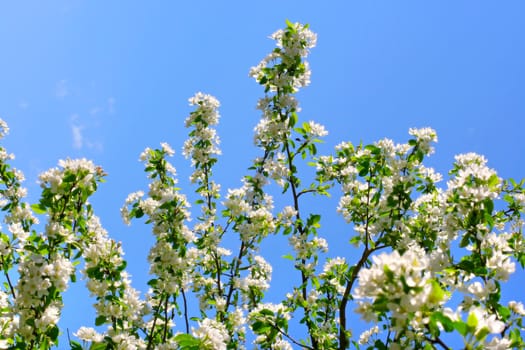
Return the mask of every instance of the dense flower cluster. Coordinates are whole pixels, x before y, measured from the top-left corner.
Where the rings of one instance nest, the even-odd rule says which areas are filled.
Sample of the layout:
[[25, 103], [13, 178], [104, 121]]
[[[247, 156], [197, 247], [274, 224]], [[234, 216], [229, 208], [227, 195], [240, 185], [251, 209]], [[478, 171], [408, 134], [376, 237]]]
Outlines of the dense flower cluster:
[[193, 127], [194, 129], [190, 134], [188, 139], [184, 142], [183, 153], [186, 157], [191, 157], [193, 166], [197, 169], [191, 177], [193, 182], [199, 181], [203, 181], [206, 174], [206, 168], [212, 166], [216, 160], [215, 156], [222, 154], [218, 146], [220, 142], [215, 129], [211, 127], [218, 123], [219, 117], [218, 109], [220, 105], [219, 101], [215, 97], [198, 92], [194, 97], [190, 98], [190, 105], [197, 106], [196, 110], [192, 112], [185, 122], [186, 127]]
[[[258, 83], [263, 84], [269, 83], [270, 89], [275, 90], [282, 88], [291, 88], [296, 89], [307, 86], [310, 82], [310, 71], [307, 61], [301, 62], [300, 59], [307, 56], [310, 49], [316, 46], [317, 36], [306, 26], [299, 23], [288, 23], [288, 27], [284, 30], [278, 30], [269, 37], [276, 41], [277, 49], [267, 56], [255, 67], [251, 68], [250, 75], [255, 78]], [[274, 72], [268, 69], [272, 64], [279, 68]], [[296, 72], [291, 68], [298, 68], [301, 72]], [[298, 57], [301, 64], [297, 66]]]
[[109, 323], [108, 332], [103, 334], [94, 333], [83, 328], [78, 330], [78, 337], [85, 341], [99, 342], [102, 337], [109, 336], [115, 344], [122, 348], [126, 346], [140, 348], [144, 348], [144, 342], [134, 335], [137, 329], [143, 326], [143, 318], [147, 311], [146, 305], [139, 297], [139, 292], [132, 287], [130, 278], [124, 270], [126, 263], [123, 257], [123, 252], [120, 244], [109, 238], [106, 231], [102, 228], [97, 217], [92, 216], [87, 223], [89, 239], [84, 241], [83, 257], [86, 263], [82, 272], [91, 295], [97, 298], [94, 307], [97, 313], [97, 324]]
[[229, 339], [228, 333], [223, 324], [222, 324], [212, 319], [207, 318], [200, 322], [199, 323], [199, 328], [195, 329], [192, 329], [192, 334], [197, 338], [202, 340], [201, 345], [201, 349], [220, 350], [226, 350]]
[[[309, 85], [311, 73], [308, 62], [304, 59], [308, 54], [310, 49], [316, 46], [316, 34], [309, 30], [307, 26], [297, 23], [293, 24], [289, 22], [287, 28], [276, 32], [270, 37], [276, 41], [277, 48], [257, 65], [250, 70], [250, 74], [257, 82], [265, 87], [265, 91], [272, 93], [259, 100], [257, 108], [262, 111], [262, 117], [255, 129], [255, 144], [264, 148], [271, 148], [275, 141], [282, 142], [287, 138], [290, 128], [294, 126], [296, 119], [296, 113], [300, 111], [297, 100], [292, 94], [296, 92], [301, 88]], [[315, 124], [314, 128], [324, 135], [324, 129]]]
[[[181, 153], [191, 160], [194, 196], [186, 196], [178, 186], [177, 171], [168, 159], [176, 153], [166, 141], [139, 154], [149, 181], [147, 189], [129, 194], [120, 212], [126, 225], [141, 217], [149, 225], [154, 241], [147, 258], [149, 265], [149, 290], [142, 296], [132, 285], [121, 243], [109, 238], [88, 199], [104, 179], [104, 170], [86, 159], [66, 159], [40, 175], [41, 199], [32, 206], [25, 202], [24, 175], [9, 164], [15, 157], [0, 146], [0, 203], [4, 225], [0, 230], [0, 349], [46, 349], [57, 345], [62, 331], [58, 326], [63, 306], [62, 293], [81, 275], [92, 298], [96, 316], [93, 325], [80, 327], [68, 341], [71, 349], [220, 349], [349, 349], [448, 349], [457, 347], [453, 341], [462, 340], [464, 349], [525, 349], [523, 335], [525, 311], [522, 301], [503, 301], [503, 287], [520, 265], [525, 266], [524, 220], [525, 181], [502, 180], [482, 156], [472, 153], [458, 155], [444, 185], [443, 176], [423, 163], [433, 152], [438, 133], [430, 128], [409, 129], [409, 142], [399, 144], [387, 138], [368, 145], [341, 142], [332, 155], [317, 155], [317, 145], [329, 132], [315, 121], [299, 122], [299, 104], [294, 94], [310, 83], [310, 72], [306, 57], [316, 43], [316, 35], [305, 25], [288, 22], [286, 28], [271, 35], [277, 47], [249, 73], [264, 89], [265, 95], [256, 104], [263, 115], [255, 128], [255, 144], [260, 151], [239, 187], [223, 193], [213, 174], [220, 152], [217, 130], [220, 103], [215, 97], [199, 92], [188, 101], [193, 109], [184, 122], [190, 133]], [[317, 195], [315, 203], [323, 206], [331, 192], [341, 195], [336, 209], [349, 230], [329, 235], [320, 215], [312, 210], [310, 195]], [[273, 274], [287, 273], [292, 267], [297, 275], [285, 277], [287, 290], [268, 298]], [[263, 242], [269, 239], [287, 243], [284, 260], [275, 262]], [[353, 310], [371, 325], [359, 334], [354, 334], [348, 319]], [[331, 246], [350, 243], [340, 256], [328, 256], [328, 242]], [[7, 124], [0, 118], [0, 140], [9, 132]], [[315, 172], [302, 172], [306, 165], [314, 165]], [[41, 230], [36, 214], [46, 219]], [[271, 193], [277, 186], [279, 198]]]
[[412, 247], [401, 255], [398, 251], [372, 256], [373, 263], [371, 267], [360, 271], [358, 276], [359, 284], [353, 293], [355, 299], [372, 299], [368, 301], [359, 301], [357, 311], [368, 321], [378, 321], [378, 315], [377, 311], [382, 312], [388, 311], [391, 315], [392, 321], [392, 329], [396, 331], [404, 329], [408, 324], [415, 329], [420, 330], [424, 329], [427, 311], [436, 308], [444, 301], [439, 292], [439, 287], [433, 279], [429, 269], [430, 261], [424, 250], [418, 247]]

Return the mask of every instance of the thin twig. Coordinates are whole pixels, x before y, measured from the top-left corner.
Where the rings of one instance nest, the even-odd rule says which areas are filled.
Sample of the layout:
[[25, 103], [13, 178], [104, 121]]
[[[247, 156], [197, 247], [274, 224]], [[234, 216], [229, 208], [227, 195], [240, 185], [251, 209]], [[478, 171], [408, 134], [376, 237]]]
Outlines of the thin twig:
[[181, 294], [183, 298], [184, 312], [184, 316], [186, 331], [187, 334], [189, 334], [189, 325], [188, 312], [187, 301], [184, 289], [182, 289], [181, 292]]
[[4, 272], [4, 274], [6, 278], [10, 289], [11, 295], [12, 295], [15, 300], [16, 298], [16, 293], [13, 285], [10, 279], [8, 272], [5, 268], [5, 265], [4, 256], [1, 256], [2, 262], [2, 268]]
[[312, 347], [302, 344], [289, 335], [285, 332], [281, 330], [281, 329], [271, 322], [268, 323], [282, 335], [288, 339], [293, 343], [297, 345], [302, 347], [303, 349], [312, 350], [316, 350], [318, 346]]
[[348, 347], [349, 343], [346, 332], [346, 307], [349, 300], [349, 296], [353, 286], [353, 284], [357, 278], [357, 274], [367, 261], [369, 256], [373, 250], [369, 250], [369, 235], [368, 231], [369, 221], [369, 210], [371, 186], [371, 179], [368, 179], [368, 185], [366, 209], [365, 220], [366, 220], [365, 229], [365, 249], [361, 258], [353, 270], [352, 275], [350, 279], [347, 283], [340, 305], [339, 310], [339, 321], [340, 325], [339, 334], [339, 349], [342, 350], [346, 349]]

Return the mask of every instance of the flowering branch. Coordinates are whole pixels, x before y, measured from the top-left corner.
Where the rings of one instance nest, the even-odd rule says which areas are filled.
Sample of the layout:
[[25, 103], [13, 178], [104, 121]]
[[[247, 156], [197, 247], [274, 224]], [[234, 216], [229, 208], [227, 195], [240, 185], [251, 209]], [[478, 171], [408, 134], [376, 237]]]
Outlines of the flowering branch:
[[[249, 72], [264, 89], [264, 96], [256, 104], [262, 115], [255, 129], [254, 143], [261, 153], [253, 162], [240, 187], [222, 192], [213, 175], [220, 158], [219, 138], [215, 127], [219, 120], [219, 101], [213, 96], [197, 92], [190, 100], [192, 109], [184, 124], [190, 131], [181, 153], [192, 161], [190, 181], [195, 187], [197, 213], [191, 212], [190, 203], [178, 185], [175, 167], [167, 160], [176, 153], [167, 142], [154, 149], [146, 148], [140, 157], [149, 181], [147, 191], [131, 192], [120, 212], [125, 223], [144, 217], [155, 240], [148, 254], [150, 280], [144, 297], [133, 287], [121, 244], [109, 237], [88, 200], [105, 178], [104, 170], [85, 159], [67, 159], [40, 175], [42, 194], [38, 203], [31, 205], [24, 202], [23, 174], [8, 164], [15, 157], [0, 146], [0, 205], [6, 230], [0, 230], [0, 349], [45, 349], [59, 345], [59, 320], [63, 306], [62, 294], [77, 277], [77, 266], [94, 301], [96, 329], [82, 326], [74, 334], [82, 343], [67, 338], [71, 349], [148, 349], [211, 350], [244, 349], [251, 343], [261, 349], [290, 349], [295, 346], [310, 350], [359, 348], [376, 349], [449, 349], [457, 347], [446, 336], [448, 332], [463, 340], [464, 349], [525, 349], [522, 334], [525, 308], [520, 301], [502, 302], [504, 284], [516, 270], [516, 264], [525, 267], [525, 241], [523, 237], [525, 198], [524, 180], [501, 179], [483, 156], [472, 153], [457, 155], [445, 186], [438, 185], [444, 177], [423, 163], [433, 153], [437, 135], [432, 128], [410, 129], [408, 142], [397, 144], [387, 138], [367, 145], [342, 142], [331, 155], [318, 155], [317, 146], [328, 133], [318, 122], [300, 122], [300, 108], [295, 93], [309, 84], [311, 73], [306, 58], [318, 39], [308, 26], [287, 21], [285, 28], [271, 35], [277, 47]], [[334, 193], [341, 195], [336, 209], [350, 229], [349, 236], [332, 238], [336, 245], [347, 239], [360, 256], [352, 263], [348, 256], [330, 256], [322, 216], [309, 209], [307, 194], [327, 196]], [[290, 279], [280, 302], [267, 300], [274, 268], [261, 253], [261, 244], [271, 235], [287, 238], [292, 253], [285, 256], [299, 274], [296, 284]], [[351, 304], [355, 314], [372, 327], [355, 337], [349, 324]], [[280, 195], [289, 202], [276, 201], [282, 208], [275, 209], [272, 182], [280, 187]], [[315, 178], [309, 178], [302, 172], [305, 165], [316, 165]], [[0, 139], [8, 133], [7, 123], [0, 119]], [[46, 222], [40, 231], [36, 215], [46, 214]], [[299, 324], [305, 327], [295, 336]], [[195, 214], [193, 227], [187, 226]], [[228, 237], [237, 237], [235, 244]]]

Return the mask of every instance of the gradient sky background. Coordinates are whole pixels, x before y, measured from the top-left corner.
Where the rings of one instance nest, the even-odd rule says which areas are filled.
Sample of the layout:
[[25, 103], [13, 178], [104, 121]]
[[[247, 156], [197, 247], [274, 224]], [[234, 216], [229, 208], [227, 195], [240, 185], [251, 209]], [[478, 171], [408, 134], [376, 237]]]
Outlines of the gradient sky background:
[[[87, 157], [100, 165], [110, 174], [91, 202], [105, 227], [115, 239], [122, 240], [135, 287], [144, 291], [147, 280], [146, 247], [152, 243], [148, 228], [138, 221], [128, 228], [121, 222], [119, 210], [128, 193], [145, 188], [146, 182], [138, 156], [146, 146], [155, 147], [165, 140], [177, 150], [173, 163], [177, 167], [182, 187], [186, 186], [190, 168], [180, 151], [187, 133], [182, 124], [190, 110], [186, 100], [199, 90], [214, 95], [221, 101], [221, 123], [219, 127], [223, 154], [215, 172], [223, 189], [238, 187], [242, 176], [253, 157], [259, 154], [252, 146], [252, 130], [260, 116], [254, 107], [264, 91], [248, 75], [249, 68], [257, 64], [274, 46], [268, 35], [283, 27], [286, 19], [308, 23], [318, 35], [318, 45], [311, 53], [312, 84], [299, 94], [303, 111], [299, 118], [323, 123], [330, 133], [319, 151], [327, 153], [343, 140], [371, 142], [386, 137], [405, 143], [409, 127], [431, 126], [438, 131], [439, 142], [429, 163], [442, 173], [449, 171], [455, 154], [469, 152], [483, 153], [502, 177], [525, 178], [524, 150], [525, 102], [525, 1], [275, 1], [118, 1], [51, 0], [0, 2], [0, 116], [10, 124], [11, 133], [2, 143], [17, 156], [15, 166], [25, 172], [32, 202], [38, 201], [37, 175], [66, 157]], [[94, 318], [90, 306], [80, 283], [65, 295], [66, 310], [61, 324], [72, 332], [82, 325], [92, 325]], [[324, 231], [348, 237], [348, 229], [336, 215], [334, 203], [329, 209], [322, 207]], [[506, 285], [509, 298], [522, 299], [525, 280], [522, 272]], [[271, 295], [281, 295], [286, 277], [275, 272]], [[332, 254], [354, 254], [342, 250]], [[286, 245], [277, 249], [286, 252]]]

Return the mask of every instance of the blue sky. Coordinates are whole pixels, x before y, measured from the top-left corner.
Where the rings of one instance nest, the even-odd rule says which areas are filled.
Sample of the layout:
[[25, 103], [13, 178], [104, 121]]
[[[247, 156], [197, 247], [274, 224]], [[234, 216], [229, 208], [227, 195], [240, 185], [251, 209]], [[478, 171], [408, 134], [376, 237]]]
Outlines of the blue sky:
[[[473, 151], [484, 154], [502, 177], [525, 178], [523, 133], [525, 129], [525, 25], [523, 18], [525, 3], [521, 1], [294, 1], [121, 1], [51, 0], [0, 2], [0, 116], [11, 126], [11, 135], [3, 141], [8, 150], [16, 154], [15, 165], [25, 172], [31, 200], [38, 200], [37, 175], [67, 156], [91, 158], [110, 174], [92, 201], [104, 226], [116, 240], [122, 240], [131, 272], [137, 288], [143, 289], [147, 280], [146, 245], [151, 243], [147, 227], [138, 222], [128, 228], [120, 221], [119, 209], [128, 193], [144, 188], [146, 183], [138, 156], [143, 149], [167, 141], [177, 150], [174, 161], [184, 186], [190, 172], [189, 165], [180, 152], [186, 133], [182, 123], [190, 110], [186, 100], [198, 91], [213, 94], [221, 101], [221, 123], [219, 127], [223, 152], [216, 173], [224, 189], [240, 186], [239, 180], [257, 152], [252, 146], [252, 131], [259, 117], [254, 105], [264, 92], [248, 75], [249, 68], [259, 62], [274, 46], [268, 35], [284, 25], [285, 19], [307, 23], [318, 33], [318, 45], [311, 53], [312, 84], [300, 93], [303, 120], [315, 120], [325, 125], [330, 133], [321, 149], [325, 154], [343, 140], [371, 142], [387, 136], [399, 142], [406, 141], [408, 128], [430, 126], [438, 130], [439, 142], [429, 163], [445, 174], [449, 170], [455, 154]], [[92, 321], [88, 305], [77, 304], [63, 318], [72, 331]], [[344, 230], [333, 213], [325, 228], [334, 232]], [[74, 302], [84, 294], [76, 286], [66, 297], [66, 302]], [[522, 294], [517, 288], [525, 282], [521, 273], [510, 291], [518, 296]], [[276, 275], [273, 290], [279, 290], [280, 281]]]

